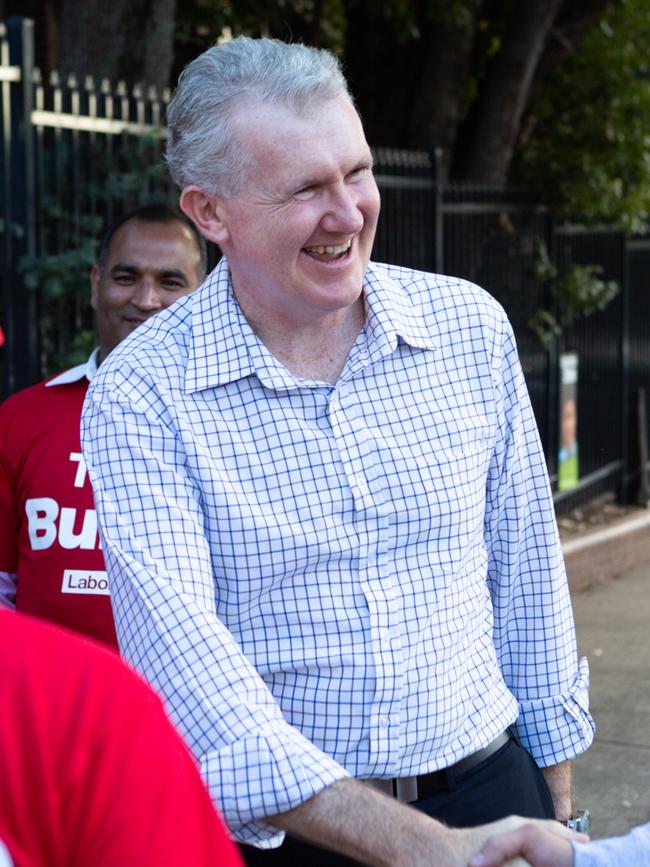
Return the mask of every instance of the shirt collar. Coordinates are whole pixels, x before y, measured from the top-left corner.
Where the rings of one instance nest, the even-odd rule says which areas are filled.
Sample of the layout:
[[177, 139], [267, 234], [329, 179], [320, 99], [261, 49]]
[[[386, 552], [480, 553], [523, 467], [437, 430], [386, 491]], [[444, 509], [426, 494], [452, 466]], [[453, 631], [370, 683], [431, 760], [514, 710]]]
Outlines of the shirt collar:
[[90, 382], [97, 371], [98, 367], [98, 361], [99, 347], [95, 348], [86, 362], [71, 368], [54, 377], [45, 383], [45, 387], [55, 386], [75, 383], [85, 378]]
[[[246, 319], [234, 296], [227, 260], [223, 257], [203, 285], [191, 297], [192, 312], [191, 339], [184, 387], [190, 393], [227, 384], [255, 373], [264, 383], [277, 388], [295, 387], [297, 382], [256, 336]], [[424, 316], [401, 283], [390, 277], [391, 267], [370, 262], [364, 282], [366, 313], [365, 327], [371, 358], [387, 355], [395, 349], [400, 338], [415, 348], [435, 349], [439, 342], [430, 326], [432, 318]]]
[[189, 296], [191, 309], [191, 335], [185, 381], [185, 389], [190, 393], [226, 384], [245, 377], [254, 372], [254, 367], [249, 356], [246, 337], [248, 332], [254, 337], [249, 325], [234, 297], [227, 260], [224, 256], [199, 289]]
[[[429, 309], [424, 312], [409, 293], [403, 275], [414, 273], [370, 261], [364, 280], [364, 291], [366, 311], [366, 329], [369, 346], [384, 355], [395, 350], [399, 338], [416, 349], [435, 350], [440, 343], [435, 314], [435, 298], [429, 293], [427, 299]], [[401, 281], [392, 278], [391, 273], [400, 270]], [[419, 273], [415, 275], [421, 279], [423, 274]]]

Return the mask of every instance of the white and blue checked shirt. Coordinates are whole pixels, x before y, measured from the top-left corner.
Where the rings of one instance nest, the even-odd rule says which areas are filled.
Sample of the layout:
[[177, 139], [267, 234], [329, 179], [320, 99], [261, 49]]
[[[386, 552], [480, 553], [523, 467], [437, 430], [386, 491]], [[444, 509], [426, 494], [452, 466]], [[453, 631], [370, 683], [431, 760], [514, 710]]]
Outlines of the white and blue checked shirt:
[[197, 756], [215, 801], [239, 841], [276, 845], [283, 835], [263, 819], [296, 806], [340, 778], [409, 776], [446, 766], [484, 746], [515, 722], [519, 738], [542, 766], [573, 757], [590, 745], [593, 726], [587, 710], [588, 664], [577, 661], [573, 622], [546, 469], [509, 323], [500, 306], [483, 291], [465, 281], [370, 263], [365, 282], [366, 321], [336, 386], [301, 379], [289, 373], [255, 336], [234, 299], [225, 258], [200, 289], [137, 329], [100, 365], [84, 410], [83, 441], [103, 536], [120, 643], [124, 653], [162, 693], [172, 716]]

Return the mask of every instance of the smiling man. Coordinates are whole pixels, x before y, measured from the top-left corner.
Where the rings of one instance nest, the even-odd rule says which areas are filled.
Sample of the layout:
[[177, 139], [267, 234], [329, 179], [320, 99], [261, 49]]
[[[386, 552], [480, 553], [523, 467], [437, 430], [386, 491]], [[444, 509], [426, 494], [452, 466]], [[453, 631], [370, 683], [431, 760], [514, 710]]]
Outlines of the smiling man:
[[0, 604], [56, 622], [115, 646], [116, 642], [108, 587], [91, 490], [79, 442], [79, 417], [90, 378], [119, 342], [149, 318], [198, 286], [206, 272], [205, 242], [189, 219], [161, 204], [149, 204], [126, 215], [109, 230], [102, 243], [97, 263], [91, 270], [91, 304], [94, 308], [98, 345], [87, 362], [12, 396], [0, 408]]
[[544, 461], [510, 327], [502, 310], [484, 291], [464, 281], [370, 262], [380, 204], [369, 147], [337, 61], [325, 51], [263, 39], [238, 38], [205, 52], [184, 71], [169, 109], [168, 163], [181, 192], [181, 207], [225, 256], [200, 290], [134, 333], [103, 364], [85, 402], [83, 439], [99, 513], [122, 651], [155, 684], [199, 760], [209, 787], [250, 865], [462, 865], [485, 837], [485, 827], [454, 831], [438, 821], [467, 828], [513, 813], [567, 819], [571, 812], [569, 760], [591, 743], [586, 662], [578, 663], [572, 617]]

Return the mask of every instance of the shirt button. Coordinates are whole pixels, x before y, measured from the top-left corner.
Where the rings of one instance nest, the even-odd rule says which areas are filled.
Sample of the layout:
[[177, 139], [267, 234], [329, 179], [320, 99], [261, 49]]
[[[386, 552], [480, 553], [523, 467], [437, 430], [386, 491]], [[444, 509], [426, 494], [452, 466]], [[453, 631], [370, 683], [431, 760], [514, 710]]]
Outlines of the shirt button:
[[384, 642], [388, 643], [392, 640], [392, 635], [390, 629], [382, 629], [381, 632], [381, 640]]
[[380, 723], [381, 728], [385, 729], [389, 727], [390, 723], [390, 718], [387, 716], [381, 716], [379, 720], [379, 725]]
[[353, 483], [356, 488], [359, 495], [364, 496], [368, 495], [369, 491], [368, 485], [365, 479], [361, 476], [353, 477]]

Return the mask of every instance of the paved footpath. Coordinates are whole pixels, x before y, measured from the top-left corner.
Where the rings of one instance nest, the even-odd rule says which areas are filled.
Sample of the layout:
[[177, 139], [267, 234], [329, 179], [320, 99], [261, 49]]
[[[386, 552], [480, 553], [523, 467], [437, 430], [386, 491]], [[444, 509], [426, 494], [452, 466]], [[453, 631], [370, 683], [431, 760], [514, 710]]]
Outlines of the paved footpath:
[[[594, 745], [575, 762], [574, 788], [577, 808], [589, 808], [592, 815], [592, 833], [594, 838], [623, 833], [634, 825], [650, 821], [650, 527], [636, 528], [615, 538], [609, 538], [567, 556], [567, 568], [572, 594], [580, 654], [588, 656], [591, 670], [591, 708], [597, 727]], [[607, 569], [602, 565], [609, 561], [613, 565]]]

